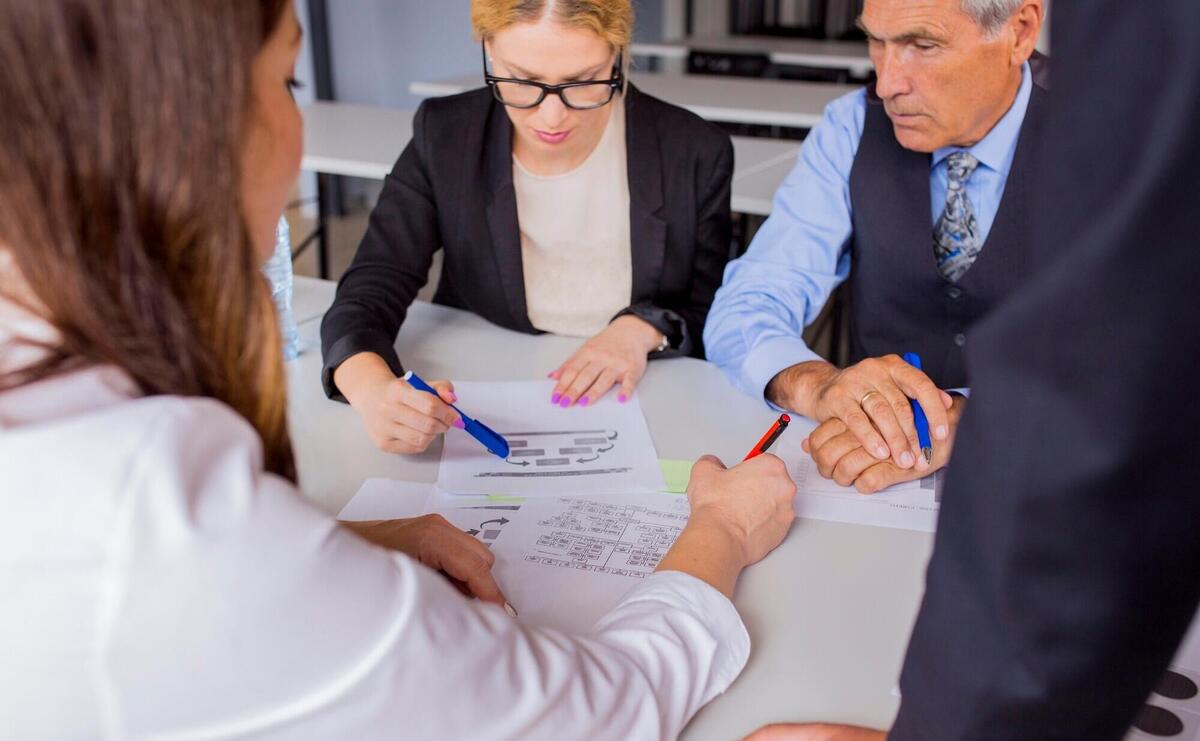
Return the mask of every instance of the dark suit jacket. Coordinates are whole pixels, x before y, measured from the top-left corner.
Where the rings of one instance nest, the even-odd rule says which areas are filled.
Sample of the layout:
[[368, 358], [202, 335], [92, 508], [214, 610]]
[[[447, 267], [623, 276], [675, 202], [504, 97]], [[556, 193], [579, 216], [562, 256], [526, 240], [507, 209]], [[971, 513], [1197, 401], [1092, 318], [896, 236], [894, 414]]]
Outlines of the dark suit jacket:
[[987, 739], [1120, 739], [1175, 650], [1200, 600], [1200, 389], [1196, 386], [1200, 346], [1200, 47], [1200, 4], [1193, 0], [1092, 0], [1054, 5], [1054, 84], [1033, 233], [1047, 264], [978, 328], [966, 355], [974, 389], [959, 435], [945, 493], [925, 595], [901, 677], [902, 703], [892, 740]]
[[[485, 88], [423, 102], [415, 117], [413, 138], [388, 177], [354, 261], [340, 281], [336, 298], [322, 324], [323, 384], [330, 397], [340, 397], [332, 382], [333, 369], [354, 353], [369, 351], [381, 355], [398, 375], [403, 371], [392, 345], [410, 304], [426, 278], [435, 251], [444, 249], [444, 262], [435, 302], [470, 310], [502, 327], [535, 334], [527, 314], [516, 198], [512, 180], [512, 126], [504, 109]], [[632, 260], [632, 294], [628, 311], [658, 327], [672, 342], [672, 350], [661, 355], [684, 354], [703, 357], [702, 328], [731, 251], [730, 197], [733, 155], [730, 139], [716, 127], [686, 111], [630, 88], [625, 95]]]

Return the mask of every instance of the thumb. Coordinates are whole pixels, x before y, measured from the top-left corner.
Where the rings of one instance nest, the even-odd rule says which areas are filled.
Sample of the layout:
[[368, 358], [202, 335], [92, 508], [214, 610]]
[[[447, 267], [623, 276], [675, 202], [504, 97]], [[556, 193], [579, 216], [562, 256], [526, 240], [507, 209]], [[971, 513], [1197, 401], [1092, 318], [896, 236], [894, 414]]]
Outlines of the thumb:
[[694, 464], [691, 471], [691, 481], [694, 482], [702, 478], [707, 477], [726, 470], [726, 466], [718, 457], [711, 455], [704, 455], [697, 460]]

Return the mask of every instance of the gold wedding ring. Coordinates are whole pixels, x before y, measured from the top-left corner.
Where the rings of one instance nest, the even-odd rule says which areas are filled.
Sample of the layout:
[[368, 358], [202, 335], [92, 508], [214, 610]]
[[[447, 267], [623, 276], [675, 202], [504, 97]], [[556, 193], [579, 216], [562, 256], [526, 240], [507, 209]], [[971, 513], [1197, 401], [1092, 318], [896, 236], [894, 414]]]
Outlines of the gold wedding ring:
[[865, 407], [865, 404], [869, 398], [873, 395], [879, 394], [878, 390], [870, 390], [860, 398], [859, 402], [860, 406]]

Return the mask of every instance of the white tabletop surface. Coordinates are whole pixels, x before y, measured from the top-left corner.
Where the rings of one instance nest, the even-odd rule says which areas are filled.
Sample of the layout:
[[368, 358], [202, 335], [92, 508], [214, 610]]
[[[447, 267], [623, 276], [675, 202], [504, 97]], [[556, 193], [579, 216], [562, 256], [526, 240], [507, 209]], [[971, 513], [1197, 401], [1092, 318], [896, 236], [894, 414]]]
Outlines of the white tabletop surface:
[[[859, 87], [850, 85], [665, 73], [633, 73], [629, 79], [643, 92], [689, 110], [710, 121], [810, 128], [818, 124], [827, 103]], [[409, 92], [414, 95], [430, 97], [455, 94], [482, 86], [481, 76], [476, 74], [436, 81], [410, 83]]]
[[[383, 180], [412, 136], [412, 111], [338, 103], [319, 102], [302, 107], [305, 126], [303, 170]], [[793, 159], [799, 146], [798, 142], [764, 138], [736, 136], [732, 138], [735, 151], [733, 205], [734, 211], [764, 215], [769, 213], [771, 197], [761, 192], [763, 179], [754, 180], [752, 189], [740, 190], [739, 179], [785, 160]]]
[[679, 40], [632, 44], [631, 51], [636, 55], [680, 59], [685, 58], [691, 50], [715, 52], [756, 53], [766, 54], [772, 62], [821, 68], [847, 69], [857, 76], [864, 77], [872, 70], [866, 42], [781, 38], [765, 36], [749, 36], [737, 35], [688, 38]]
[[[850, 722], [882, 727], [891, 723], [899, 703], [893, 692], [921, 593], [932, 537], [924, 533], [798, 519], [784, 543], [763, 561], [745, 571], [734, 599], [752, 637], [752, 653], [745, 671], [730, 689], [701, 711], [682, 736], [690, 741], [739, 738], [767, 722], [810, 720]], [[440, 442], [422, 456], [402, 457], [375, 451], [351, 407], [325, 399], [320, 387], [319, 319], [332, 300], [334, 283], [297, 277], [294, 304], [308, 350], [288, 365], [290, 423], [305, 495], [331, 514], [340, 510], [367, 477], [387, 477], [432, 483], [437, 478]], [[692, 459], [713, 452], [731, 464], [741, 458], [775, 416], [764, 406], [734, 390], [714, 366], [691, 358], [652, 362], [638, 392], [659, 457]], [[561, 337], [524, 335], [500, 329], [469, 313], [424, 303], [415, 303], [397, 342], [401, 357], [428, 379], [503, 380], [541, 379], [581, 342]]]
[[790, 152], [749, 171], [736, 175], [732, 187], [731, 207], [734, 212], [762, 215], [769, 215], [772, 210], [774, 195], [785, 178], [795, 165], [799, 147], [793, 147]]

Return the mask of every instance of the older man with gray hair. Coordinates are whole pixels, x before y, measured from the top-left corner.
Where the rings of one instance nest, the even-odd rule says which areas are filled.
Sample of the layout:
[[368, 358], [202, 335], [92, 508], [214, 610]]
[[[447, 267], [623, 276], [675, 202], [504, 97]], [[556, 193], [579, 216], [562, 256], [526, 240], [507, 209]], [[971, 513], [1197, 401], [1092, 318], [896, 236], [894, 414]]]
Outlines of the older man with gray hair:
[[[805, 444], [823, 475], [867, 493], [929, 473], [946, 464], [970, 383], [962, 354], [973, 326], [1030, 275], [1039, 261], [1029, 248], [1026, 227], [1048, 94], [1047, 59], [1034, 50], [1044, 17], [1043, 0], [866, 0], [859, 24], [867, 36], [877, 78], [872, 85], [834, 101], [804, 143], [796, 165], [775, 196], [774, 210], [754, 239], [746, 255], [728, 266], [703, 332], [708, 356], [745, 392], [822, 422]], [[841, 370], [812, 352], [801, 336], [839, 284], [849, 279], [852, 290], [851, 366]], [[921, 402], [932, 434], [932, 451], [918, 442], [909, 398]], [[923, 371], [900, 359], [908, 351], [923, 359]]]

